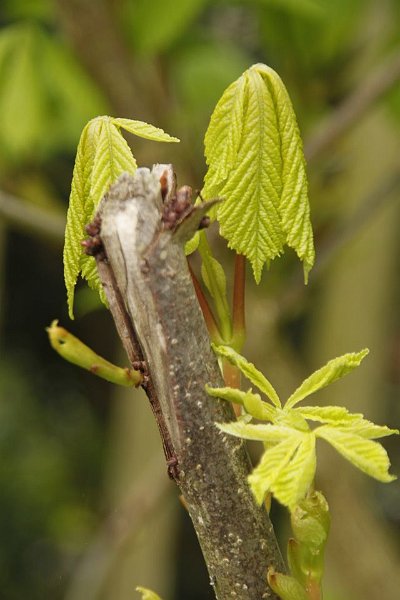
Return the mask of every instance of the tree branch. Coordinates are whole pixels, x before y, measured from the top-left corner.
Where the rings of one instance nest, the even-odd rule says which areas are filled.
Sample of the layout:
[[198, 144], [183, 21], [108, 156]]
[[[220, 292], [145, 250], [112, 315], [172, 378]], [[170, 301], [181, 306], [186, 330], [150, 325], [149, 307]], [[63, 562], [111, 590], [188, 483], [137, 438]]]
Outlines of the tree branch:
[[268, 515], [264, 509], [256, 505], [246, 481], [251, 467], [244, 441], [220, 434], [214, 423], [230, 421], [234, 418], [232, 407], [226, 402], [213, 400], [205, 393], [205, 385], [224, 386], [216, 358], [211, 350], [206, 327], [196, 298], [183, 249], [183, 243], [200, 221], [204, 205], [195, 208], [173, 229], [164, 228], [161, 221], [162, 203], [158, 178], [145, 169], [139, 169], [134, 178], [124, 175], [111, 189], [101, 211], [101, 236], [109, 264], [115, 278], [115, 287], [122, 298], [140, 344], [153, 388], [158, 400], [176, 461], [172, 473], [183, 494], [199, 540], [217, 598], [221, 600], [231, 600], [233, 591], [237, 600], [266, 597], [277, 599], [266, 582], [267, 568], [272, 565], [282, 572], [284, 566]]
[[305, 144], [305, 154], [308, 161], [310, 162], [314, 160], [354, 125], [358, 122], [363, 114], [380, 99], [391, 90], [394, 85], [400, 80], [400, 54], [398, 50], [388, 58], [368, 77], [354, 91], [332, 115], [327, 118], [310, 137]]
[[0, 219], [3, 219], [8, 224], [15, 226], [19, 229], [47, 239], [56, 244], [60, 244], [63, 240], [65, 228], [65, 217], [61, 214], [36, 206], [4, 192], [0, 192]]

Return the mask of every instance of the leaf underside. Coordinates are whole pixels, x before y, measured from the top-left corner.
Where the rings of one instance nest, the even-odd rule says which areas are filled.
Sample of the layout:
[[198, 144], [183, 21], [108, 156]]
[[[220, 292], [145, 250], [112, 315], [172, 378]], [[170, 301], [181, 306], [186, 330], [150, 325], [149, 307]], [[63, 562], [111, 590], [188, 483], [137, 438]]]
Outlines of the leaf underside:
[[314, 262], [314, 249], [308, 198], [308, 187], [302, 143], [291, 101], [279, 76], [271, 68], [257, 63], [225, 90], [213, 113], [205, 138], [205, 153], [208, 166], [203, 192], [206, 197], [220, 196], [225, 199], [216, 210], [222, 236], [226, 238], [229, 246], [250, 260], [256, 281], [260, 282], [263, 265], [283, 253], [285, 244], [292, 247], [303, 262], [305, 279]]

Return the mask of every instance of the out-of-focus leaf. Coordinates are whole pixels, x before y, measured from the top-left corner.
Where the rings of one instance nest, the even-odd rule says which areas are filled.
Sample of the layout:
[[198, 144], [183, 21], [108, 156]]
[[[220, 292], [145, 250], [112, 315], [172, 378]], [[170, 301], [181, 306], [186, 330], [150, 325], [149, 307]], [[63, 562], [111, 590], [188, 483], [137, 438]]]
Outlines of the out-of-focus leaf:
[[16, 160], [40, 154], [42, 147], [41, 143], [46, 127], [48, 104], [42, 88], [42, 83], [37, 75], [37, 63], [40, 59], [40, 51], [42, 44], [42, 34], [38, 28], [22, 25], [14, 26], [14, 31], [4, 33], [8, 37], [4, 45], [8, 47], [8, 60], [3, 66], [4, 73], [1, 78], [0, 95], [0, 142], [2, 153]]
[[39, 21], [52, 22], [55, 14], [55, 7], [54, 0], [2, 0], [2, 9], [9, 19], [26, 19], [30, 18], [41, 19]]
[[51, 124], [48, 129], [48, 133], [52, 138], [52, 144], [55, 148], [68, 146], [72, 149], [76, 146], [76, 141], [86, 123], [98, 115], [106, 113], [108, 108], [104, 96], [91, 80], [67, 48], [62, 45], [58, 40], [46, 36], [43, 46], [39, 68], [43, 78], [45, 91], [51, 102], [51, 109], [48, 116]]
[[267, 7], [281, 9], [286, 12], [291, 13], [297, 16], [304, 16], [313, 18], [320, 17], [323, 12], [323, 8], [321, 0], [257, 0], [258, 3]]
[[127, 33], [137, 52], [144, 55], [153, 55], [167, 49], [178, 39], [189, 31], [192, 24], [209, 0], [151, 0], [135, 0], [135, 2], [126, 2], [123, 8], [123, 17]]

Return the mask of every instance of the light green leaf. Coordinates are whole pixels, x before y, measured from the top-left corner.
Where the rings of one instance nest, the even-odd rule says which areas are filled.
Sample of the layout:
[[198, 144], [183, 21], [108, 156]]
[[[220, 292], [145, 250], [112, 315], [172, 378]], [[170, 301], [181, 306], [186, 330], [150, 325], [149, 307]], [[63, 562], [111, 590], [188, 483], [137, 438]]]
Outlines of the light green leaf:
[[244, 406], [245, 410], [253, 417], [259, 420], [274, 421], [276, 413], [276, 409], [262, 400], [260, 396], [251, 392], [252, 391], [244, 392], [235, 388], [226, 387], [222, 388], [211, 388], [210, 386], [206, 386], [206, 391], [210, 396], [220, 398]]
[[308, 406], [304, 407], [299, 407], [292, 410], [304, 418], [313, 421], [325, 423], [342, 425], [347, 423], [351, 424], [363, 417], [361, 414], [351, 414], [346, 408], [339, 406], [326, 406], [322, 407], [316, 406]]
[[[293, 430], [287, 429], [287, 434], [281, 442], [267, 449], [264, 453], [258, 465], [249, 476], [248, 480], [256, 501], [260, 504], [264, 501], [265, 495], [269, 492], [274, 493], [275, 484], [279, 478], [282, 471], [292, 459], [303, 438], [304, 434], [297, 432], [293, 433]], [[245, 427], [271, 429], [271, 433], [276, 430], [285, 429], [270, 425], [248, 425]]]
[[358, 435], [364, 438], [369, 439], [376, 439], [394, 434], [399, 434], [399, 430], [395, 429], [391, 429], [386, 426], [377, 425], [367, 420], [362, 418], [362, 415], [353, 415], [361, 418], [341, 424], [336, 425], [343, 431]]
[[188, 256], [197, 250], [197, 249], [199, 245], [200, 235], [200, 231], [197, 231], [191, 239], [186, 243], [184, 247], [185, 255]]
[[289, 398], [285, 404], [285, 409], [289, 409], [309, 395], [343, 377], [354, 369], [359, 366], [363, 358], [370, 352], [367, 348], [357, 353], [349, 353], [336, 358], [330, 361], [323, 367], [316, 371], [301, 384]]
[[[307, 493], [314, 479], [316, 467], [315, 436], [313, 432], [309, 432], [304, 435], [293, 457], [281, 471], [271, 488], [274, 497], [282, 504], [292, 509]], [[266, 452], [270, 452], [269, 448]]]
[[316, 436], [324, 439], [328, 442], [341, 454], [355, 466], [365, 473], [378, 480], [384, 482], [389, 482], [397, 478], [389, 474], [388, 470], [390, 466], [390, 462], [386, 451], [380, 443], [372, 441], [354, 433], [326, 425], [313, 430]]
[[211, 396], [216, 398], [220, 398], [228, 401], [234, 403], [244, 406], [245, 399], [248, 392], [243, 391], [235, 388], [226, 387], [218, 388], [214, 388], [206, 384], [205, 388], [207, 393]]
[[142, 595], [142, 600], [161, 600], [160, 596], [159, 596], [154, 592], [146, 588], [138, 586], [137, 588], [136, 586], [136, 591], [140, 592]]
[[201, 274], [204, 282], [210, 294], [214, 299], [219, 296], [226, 297], [226, 278], [224, 270], [220, 263], [215, 258], [210, 255], [208, 255], [204, 261], [204, 258], [201, 267]]
[[285, 244], [291, 246], [303, 262], [306, 277], [314, 262], [314, 250], [307, 192], [307, 181], [301, 140], [294, 112], [287, 92], [279, 76], [271, 68], [256, 63], [225, 91], [211, 118], [205, 139], [205, 153], [209, 170], [205, 178], [204, 195], [220, 195], [226, 199], [217, 210], [221, 233], [228, 241], [228, 245], [248, 258], [252, 264], [255, 278], [259, 283], [264, 264], [282, 253]]
[[222, 345], [219, 346], [212, 343], [212, 348], [218, 355], [228, 359], [232, 364], [238, 367], [245, 377], [246, 377], [265, 394], [276, 407], [282, 407], [277, 393], [270, 382], [266, 378], [253, 364], [249, 362], [242, 356], [228, 346]]
[[204, 282], [213, 299], [218, 318], [219, 326], [223, 339], [227, 341], [231, 339], [232, 334], [231, 315], [226, 293], [226, 278], [224, 270], [218, 261], [212, 255], [205, 236], [204, 232], [200, 232], [199, 243], [199, 251], [202, 259], [201, 274]]
[[251, 414], [255, 419], [274, 422], [276, 418], [277, 409], [264, 401], [261, 398], [258, 394], [255, 394], [250, 391], [245, 394], [243, 401], [244, 406], [247, 413]]
[[204, 140], [206, 161], [209, 168], [205, 177], [204, 193], [208, 198], [217, 195], [221, 184], [223, 184], [236, 164], [239, 147], [241, 142], [243, 126], [246, 79], [242, 76], [227, 88], [218, 102], [212, 115]]
[[103, 116], [91, 120], [83, 130], [78, 147], [71, 188], [70, 202], [67, 217], [64, 252], [64, 275], [67, 289], [69, 312], [70, 317], [73, 318], [73, 304], [74, 290], [79, 272], [87, 280], [90, 286], [100, 292], [101, 297], [104, 301], [104, 296], [98, 276], [94, 258], [83, 254], [80, 241], [86, 236], [84, 229], [85, 225], [91, 220], [100, 201], [110, 185], [124, 172], [134, 173], [136, 169], [136, 162], [126, 141], [113, 123], [111, 117]]
[[300, 433], [284, 426], [277, 426], [269, 424], [251, 424], [243, 422], [235, 421], [231, 423], [216, 423], [217, 427], [222, 431], [231, 435], [245, 439], [261, 441], [270, 444], [276, 444], [290, 438], [299, 438]]
[[284, 409], [282, 410], [277, 410], [274, 419], [274, 423], [277, 425], [282, 425], [305, 432], [310, 431], [310, 428], [305, 419], [301, 414], [291, 409], [287, 411]]
[[93, 212], [94, 205], [91, 196], [91, 179], [97, 143], [101, 127], [100, 119], [94, 119], [87, 124], [83, 130], [79, 142], [75, 161], [67, 219], [63, 259], [64, 263], [64, 276], [67, 293], [69, 316], [73, 320], [73, 310], [74, 290], [81, 267], [82, 248], [80, 243], [85, 236], [84, 226], [89, 222]]
[[115, 126], [120, 127], [129, 132], [139, 137], [155, 141], [164, 142], [179, 142], [179, 139], [168, 134], [163, 130], [145, 122], [123, 118], [113, 118], [112, 122]]
[[97, 142], [91, 178], [92, 179], [91, 198], [95, 208], [109, 187], [111, 183], [115, 182], [124, 171], [132, 174], [136, 171], [137, 165], [135, 160], [127, 143], [115, 125], [111, 117], [101, 117], [101, 127], [99, 136]]

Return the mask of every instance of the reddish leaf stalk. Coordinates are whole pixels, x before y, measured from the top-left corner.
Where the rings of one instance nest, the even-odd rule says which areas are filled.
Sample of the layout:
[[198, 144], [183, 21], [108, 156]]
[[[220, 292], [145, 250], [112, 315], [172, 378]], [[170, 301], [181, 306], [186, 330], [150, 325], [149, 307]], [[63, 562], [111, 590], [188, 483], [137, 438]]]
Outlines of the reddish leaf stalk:
[[233, 345], [236, 351], [240, 351], [244, 343], [245, 337], [245, 269], [246, 265], [244, 256], [236, 253], [235, 260], [234, 280], [233, 299]]
[[205, 320], [206, 325], [211, 338], [215, 343], [222, 344], [223, 342], [217, 323], [213, 314], [210, 306], [204, 293], [196, 276], [191, 267], [190, 263], [188, 261], [189, 270], [193, 283], [196, 295]]

